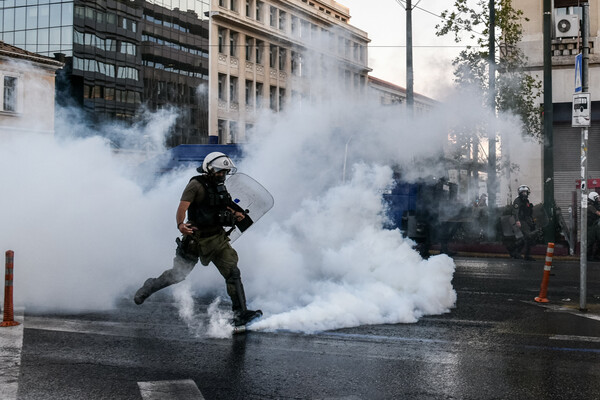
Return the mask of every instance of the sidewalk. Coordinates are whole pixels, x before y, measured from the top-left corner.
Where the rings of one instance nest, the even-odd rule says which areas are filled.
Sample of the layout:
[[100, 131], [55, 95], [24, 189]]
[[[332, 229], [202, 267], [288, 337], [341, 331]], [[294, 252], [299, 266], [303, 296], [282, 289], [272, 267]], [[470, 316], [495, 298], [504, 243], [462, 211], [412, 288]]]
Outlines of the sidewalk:
[[[457, 253], [457, 255], [468, 257], [509, 258], [508, 250], [501, 242], [450, 242], [448, 246], [449, 250]], [[579, 261], [579, 254], [569, 255], [569, 248], [563, 244], [555, 244], [553, 259], [562, 260]], [[538, 244], [532, 247], [531, 254], [535, 259], [545, 260], [547, 245]], [[431, 247], [436, 253], [440, 251], [440, 245], [436, 244]]]

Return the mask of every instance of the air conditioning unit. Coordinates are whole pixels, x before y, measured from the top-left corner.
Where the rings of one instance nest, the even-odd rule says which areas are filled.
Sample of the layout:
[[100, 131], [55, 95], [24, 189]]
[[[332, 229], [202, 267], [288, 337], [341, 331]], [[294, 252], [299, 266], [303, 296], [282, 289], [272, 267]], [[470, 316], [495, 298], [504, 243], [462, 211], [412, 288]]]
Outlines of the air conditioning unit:
[[559, 38], [568, 37], [577, 37], [579, 33], [579, 16], [576, 14], [569, 14], [565, 15], [555, 15], [555, 37]]

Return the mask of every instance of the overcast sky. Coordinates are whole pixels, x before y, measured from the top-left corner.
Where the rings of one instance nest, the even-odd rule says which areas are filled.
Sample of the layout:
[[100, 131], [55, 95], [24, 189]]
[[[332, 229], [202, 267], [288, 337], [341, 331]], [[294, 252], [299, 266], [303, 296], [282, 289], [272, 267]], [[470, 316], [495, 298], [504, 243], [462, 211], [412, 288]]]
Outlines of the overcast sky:
[[[336, 0], [341, 4], [350, 8], [351, 24], [367, 32], [371, 41], [369, 49], [369, 67], [373, 69], [372, 76], [406, 87], [406, 12], [402, 5], [396, 0]], [[443, 37], [435, 36], [435, 26], [443, 21], [438, 17], [443, 10], [450, 8], [454, 1], [450, 0], [412, 0], [414, 9], [412, 14], [413, 26], [413, 46], [414, 88], [415, 92], [440, 100], [452, 85], [453, 69], [451, 62], [461, 50], [450, 35]]]

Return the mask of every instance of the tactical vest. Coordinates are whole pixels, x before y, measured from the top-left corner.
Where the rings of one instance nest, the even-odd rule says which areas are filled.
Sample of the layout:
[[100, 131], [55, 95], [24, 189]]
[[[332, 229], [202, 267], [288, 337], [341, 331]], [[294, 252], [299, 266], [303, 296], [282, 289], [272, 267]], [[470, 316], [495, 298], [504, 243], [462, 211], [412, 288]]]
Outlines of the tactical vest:
[[530, 225], [534, 225], [535, 223], [533, 217], [533, 205], [527, 200], [522, 199], [519, 195], [514, 201], [513, 206], [515, 210], [515, 215], [516, 219], [520, 221], [525, 222]]
[[210, 181], [206, 175], [197, 175], [189, 181], [196, 180], [201, 183], [205, 190], [205, 195], [202, 201], [199, 202], [193, 201], [188, 209], [188, 219], [192, 221], [193, 225], [199, 228], [204, 228], [220, 226], [233, 226], [234, 222], [233, 214], [227, 209], [233, 202], [231, 197], [223, 183], [216, 184]]

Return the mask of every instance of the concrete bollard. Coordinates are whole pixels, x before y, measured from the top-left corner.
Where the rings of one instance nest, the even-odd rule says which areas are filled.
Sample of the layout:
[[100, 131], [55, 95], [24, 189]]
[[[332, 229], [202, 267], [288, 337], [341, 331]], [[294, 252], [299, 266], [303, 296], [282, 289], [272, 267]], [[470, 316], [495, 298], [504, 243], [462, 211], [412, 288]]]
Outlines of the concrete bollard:
[[554, 250], [554, 243], [548, 243], [543, 277], [539, 296], [535, 298], [535, 302], [546, 303], [550, 301], [547, 298], [547, 290], [549, 281], [550, 273], [552, 266], [552, 261]]
[[16, 326], [21, 323], [14, 321], [13, 295], [14, 257], [14, 252], [9, 249], [6, 253], [6, 262], [4, 302], [4, 318], [2, 323], [0, 323], [0, 327], [5, 327]]

